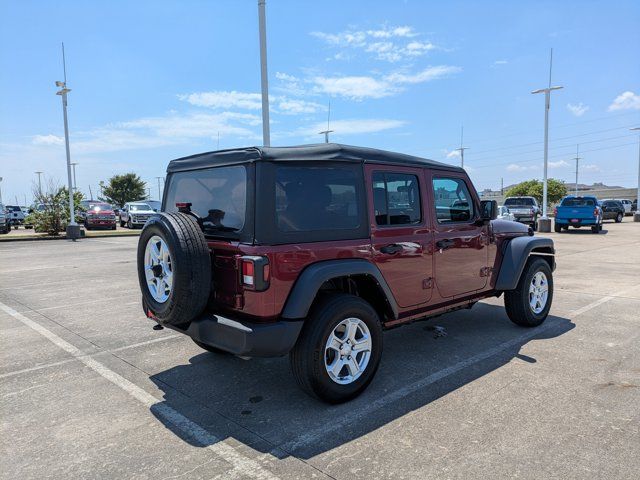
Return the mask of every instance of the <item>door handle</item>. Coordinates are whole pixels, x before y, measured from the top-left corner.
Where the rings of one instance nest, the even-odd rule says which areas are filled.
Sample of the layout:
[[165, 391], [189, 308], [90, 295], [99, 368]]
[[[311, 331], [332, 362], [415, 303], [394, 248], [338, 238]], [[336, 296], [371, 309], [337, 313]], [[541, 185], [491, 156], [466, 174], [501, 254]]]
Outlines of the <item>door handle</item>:
[[446, 239], [438, 241], [437, 240], [436, 245], [437, 249], [442, 250], [448, 249], [449, 248], [453, 246], [455, 242], [451, 239]]
[[387, 245], [380, 248], [380, 252], [386, 254], [395, 254], [401, 252], [403, 249], [402, 245], [396, 244], [389, 244], [391, 245]]

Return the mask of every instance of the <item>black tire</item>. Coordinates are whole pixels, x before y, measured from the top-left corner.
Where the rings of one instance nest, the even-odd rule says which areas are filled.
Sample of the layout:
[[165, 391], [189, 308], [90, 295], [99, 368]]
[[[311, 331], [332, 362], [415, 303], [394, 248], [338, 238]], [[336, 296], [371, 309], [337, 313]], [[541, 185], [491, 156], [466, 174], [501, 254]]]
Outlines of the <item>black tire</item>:
[[[137, 262], [139, 282], [144, 302], [160, 324], [186, 325], [203, 311], [209, 298], [211, 281], [211, 263], [210, 252], [205, 237], [196, 220], [192, 216], [180, 213], [160, 213], [155, 215], [147, 222], [140, 235], [137, 254]], [[150, 238], [155, 235], [159, 236], [166, 244], [169, 251], [173, 280], [168, 299], [161, 303], [155, 300], [151, 294], [145, 277], [144, 266], [145, 249]]]
[[622, 213], [618, 213], [615, 219], [615, 222], [618, 223], [622, 222], [623, 218], [623, 214]]
[[127, 228], [132, 229], [133, 229], [133, 225], [131, 220], [130, 217], [127, 221], [127, 225], [126, 223]]
[[117, 228], [118, 227], [114, 224], [111, 228], [111, 230], [116, 230]]
[[562, 226], [554, 222], [554, 232], [557, 233], [561, 233], [562, 229]]
[[531, 225], [531, 227], [534, 232], [537, 231], [537, 217], [534, 217], [534, 219]]
[[201, 348], [209, 352], [219, 354], [228, 354], [230, 353], [210, 345], [205, 344], [199, 341], [192, 338], [193, 342]]
[[[515, 290], [505, 291], [505, 307], [507, 315], [512, 322], [520, 326], [527, 327], [535, 327], [543, 323], [547, 316], [550, 309], [553, 298], [553, 279], [551, 269], [546, 261], [541, 258], [533, 256], [528, 261], [525, 267]], [[545, 274], [548, 284], [548, 295], [546, 303], [542, 311], [537, 314], [531, 309], [529, 301], [529, 287], [534, 276], [537, 272], [541, 272]]]
[[[359, 395], [371, 382], [377, 370], [381, 358], [383, 345], [382, 336], [382, 327], [377, 313], [369, 303], [354, 295], [336, 294], [324, 298], [314, 306], [313, 310], [306, 320], [302, 332], [290, 354], [290, 362], [293, 373], [300, 387], [307, 393], [326, 402], [334, 404], [345, 402]], [[356, 380], [348, 384], [340, 384], [331, 379], [325, 368], [325, 346], [330, 334], [339, 323], [350, 317], [354, 317], [363, 321], [369, 330], [371, 338], [371, 353], [369, 361], [364, 370]]]
[[601, 230], [602, 229], [602, 225], [601, 224], [597, 224], [591, 227], [592, 233], [598, 234]]
[[125, 226], [125, 223], [120, 219], [119, 221], [121, 229], [122, 228], [126, 227]]

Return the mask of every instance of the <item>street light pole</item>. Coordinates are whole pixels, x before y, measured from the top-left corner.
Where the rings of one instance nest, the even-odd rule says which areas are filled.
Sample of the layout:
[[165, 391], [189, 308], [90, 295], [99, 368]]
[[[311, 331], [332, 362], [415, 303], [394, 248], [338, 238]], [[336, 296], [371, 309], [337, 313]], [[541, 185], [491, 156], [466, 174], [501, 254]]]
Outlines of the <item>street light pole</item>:
[[544, 137], [544, 157], [543, 180], [543, 212], [539, 226], [539, 230], [542, 232], [550, 232], [550, 222], [547, 215], [548, 209], [548, 200], [547, 193], [548, 187], [547, 183], [548, 177], [548, 127], [550, 103], [550, 91], [562, 89], [562, 86], [551, 86], [552, 57], [553, 51], [551, 48], [549, 79], [548, 87], [543, 89], [539, 89], [531, 92], [532, 94], [545, 93], [545, 114]]
[[463, 125], [461, 128], [461, 139], [460, 148], [456, 149], [456, 150], [460, 152], [461, 162], [461, 168], [464, 168], [464, 151], [470, 147], [464, 147], [463, 144]]
[[1, 185], [3, 178], [4, 177], [0, 177], [0, 206], [2, 203], [2, 194]]
[[162, 201], [161, 184], [161, 180], [164, 178], [160, 176], [156, 177], [156, 178], [158, 182], [158, 200], [161, 201]]
[[330, 129], [330, 119], [331, 105], [329, 100], [328, 107], [327, 128], [326, 130], [319, 132], [319, 134], [324, 134], [325, 138], [325, 143], [329, 143], [329, 133], [331, 133], [334, 131]]
[[579, 161], [582, 157], [579, 157], [579, 145], [578, 143], [576, 150], [576, 156], [574, 159], [576, 163], [575, 180], [575, 195], [577, 198], [578, 194], [578, 169]]
[[263, 140], [263, 146], [270, 146], [269, 104], [268, 91], [267, 59], [266, 38], [266, 25], [265, 0], [258, 0], [259, 20], [260, 57], [261, 71], [262, 114]]
[[73, 163], [71, 163], [73, 175], [73, 188], [74, 192], [77, 191], [76, 171], [76, 170], [75, 166], [79, 164], [76, 162]]
[[62, 44], [63, 63], [64, 73], [64, 81], [56, 81], [56, 86], [61, 89], [55, 95], [60, 95], [62, 100], [65, 138], [66, 156], [68, 182], [70, 218], [70, 222], [67, 228], [67, 238], [75, 241], [80, 235], [80, 229], [75, 221], [74, 200], [74, 193], [72, 181], [72, 175], [70, 153], [69, 137], [67, 111], [67, 95], [71, 90], [66, 87], [66, 65], [64, 53], [64, 44]]
[[38, 176], [38, 192], [40, 196], [42, 192], [41, 181], [41, 175], [44, 173], [41, 171], [37, 171], [33, 173], [36, 173]]
[[[639, 141], [638, 164], [638, 174], [637, 197], [636, 201], [640, 203], [640, 135], [639, 137]], [[637, 207], [637, 209], [635, 213], [633, 218], [634, 222], [640, 222], [640, 207]], [[639, 131], [640, 133], [640, 127], [636, 127], [629, 129], [633, 131]]]

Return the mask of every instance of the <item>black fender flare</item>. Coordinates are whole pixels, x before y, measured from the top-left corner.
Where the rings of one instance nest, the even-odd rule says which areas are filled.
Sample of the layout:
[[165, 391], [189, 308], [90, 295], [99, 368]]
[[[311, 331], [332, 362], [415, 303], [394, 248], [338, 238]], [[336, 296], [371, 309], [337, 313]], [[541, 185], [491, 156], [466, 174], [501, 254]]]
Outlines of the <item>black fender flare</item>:
[[514, 238], [508, 242], [504, 249], [500, 270], [495, 285], [495, 290], [501, 291], [512, 290], [516, 288], [525, 265], [529, 257], [534, 253], [552, 257], [551, 266], [553, 271], [555, 267], [554, 253], [555, 253], [553, 239], [542, 237], [523, 236]]
[[284, 319], [298, 319], [306, 317], [318, 291], [325, 282], [338, 277], [346, 277], [354, 275], [365, 275], [373, 278], [384, 294], [396, 320], [399, 315], [399, 308], [387, 283], [378, 268], [370, 262], [364, 259], [349, 258], [351, 259], [331, 260], [323, 261], [312, 264], [304, 269], [301, 273], [290, 292], [281, 315]]

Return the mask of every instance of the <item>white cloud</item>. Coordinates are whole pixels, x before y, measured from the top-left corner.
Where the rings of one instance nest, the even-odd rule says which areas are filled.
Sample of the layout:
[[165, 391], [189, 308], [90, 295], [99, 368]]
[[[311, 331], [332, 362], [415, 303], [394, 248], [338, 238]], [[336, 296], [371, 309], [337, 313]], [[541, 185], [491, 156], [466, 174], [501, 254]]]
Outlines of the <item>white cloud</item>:
[[336, 95], [357, 100], [361, 100], [364, 98], [381, 98], [397, 92], [393, 87], [383, 80], [379, 80], [366, 76], [325, 77], [320, 76], [312, 79], [316, 86], [315, 88], [317, 92], [332, 95]]
[[32, 139], [32, 143], [36, 145], [64, 145], [64, 138], [62, 137], [51, 134], [46, 135], [35, 135]]
[[[350, 135], [370, 133], [374, 133], [401, 127], [407, 123], [402, 121], [389, 119], [347, 119], [343, 120], [331, 121], [330, 129], [335, 131], [334, 135]], [[321, 131], [326, 129], [326, 122], [321, 122], [304, 129], [302, 133], [306, 135], [316, 135]]]
[[446, 154], [446, 158], [450, 159], [451, 158], [460, 158], [461, 155], [460, 150], [456, 150], [458, 149], [450, 151]]
[[493, 65], [504, 65], [508, 64], [508, 61], [503, 59], [501, 60], [497, 60], [493, 62]]
[[566, 167], [570, 165], [567, 161], [563, 160], [558, 160], [560, 161], [550, 161], [548, 162], [548, 166], [551, 168], [555, 168]]
[[599, 172], [601, 171], [600, 167], [594, 164], [587, 164], [580, 166], [579, 170], [590, 172]]
[[438, 79], [460, 71], [461, 67], [442, 65], [441, 66], [429, 67], [415, 73], [410, 74], [397, 72], [385, 76], [381, 78], [376, 78], [369, 76], [359, 76], [327, 77], [319, 76], [312, 79], [317, 93], [322, 93], [341, 96], [356, 100], [361, 100], [365, 98], [380, 98], [402, 92], [402, 85], [422, 83]]
[[523, 171], [534, 170], [538, 168], [537, 166], [526, 166], [513, 163], [509, 164], [506, 168], [507, 171], [512, 172], [521, 172]]
[[[432, 43], [411, 39], [420, 35], [411, 27], [405, 26], [385, 27], [375, 30], [349, 30], [337, 33], [311, 32], [311, 35], [322, 40], [331, 46], [343, 49], [362, 49], [366, 52], [372, 54], [376, 59], [391, 62], [397, 62], [401, 60], [414, 58], [425, 54], [439, 47]], [[344, 51], [340, 51], [332, 58], [337, 59], [348, 58]]]
[[582, 116], [587, 110], [588, 112], [589, 107], [585, 105], [581, 102], [581, 103], [575, 105], [570, 103], [567, 104], [567, 109], [574, 115], [578, 117]]
[[608, 108], [609, 111], [624, 110], [632, 109], [635, 110], [640, 110], [640, 96], [631, 91], [626, 91], [616, 97], [613, 102]]
[[277, 111], [284, 114], [290, 114], [294, 115], [299, 114], [308, 114], [317, 112], [325, 109], [325, 106], [314, 102], [310, 102], [297, 99], [288, 99], [284, 98], [277, 103]]
[[195, 106], [199, 106], [213, 108], [230, 109], [237, 108], [257, 110], [261, 108], [261, 94], [257, 93], [251, 93], [232, 91], [213, 91], [211, 92], [205, 92], [182, 95], [178, 95], [179, 99], [187, 102]]

